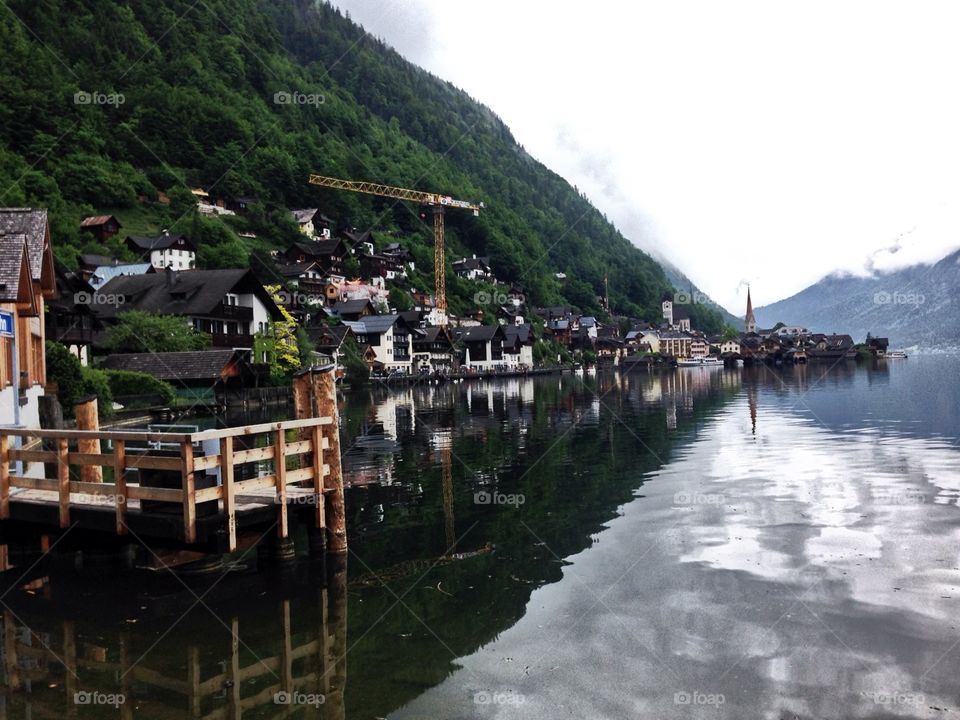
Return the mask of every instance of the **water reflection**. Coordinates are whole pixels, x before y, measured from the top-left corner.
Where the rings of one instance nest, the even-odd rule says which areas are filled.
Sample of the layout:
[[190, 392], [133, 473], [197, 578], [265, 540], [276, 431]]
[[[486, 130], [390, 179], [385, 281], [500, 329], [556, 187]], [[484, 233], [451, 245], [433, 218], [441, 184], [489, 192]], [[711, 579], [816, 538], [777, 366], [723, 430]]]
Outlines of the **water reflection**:
[[[630, 372], [368, 390], [345, 395], [341, 407], [351, 554], [334, 604], [325, 571], [304, 558], [281, 579], [265, 569], [227, 576], [203, 605], [189, 610], [196, 596], [141, 576], [69, 577], [44, 569], [40, 585], [11, 591], [5, 600], [17, 615], [4, 623], [21, 643], [5, 654], [7, 717], [75, 713], [82, 717], [115, 717], [117, 712], [68, 704], [66, 663], [76, 654], [80, 686], [126, 687], [135, 701], [121, 711], [144, 717], [479, 717], [754, 717], [924, 716], [928, 706], [877, 703], [878, 692], [922, 692], [931, 705], [950, 708], [958, 687], [950, 675], [959, 587], [956, 523], [960, 494], [956, 389], [932, 386], [931, 377], [956, 376], [957, 364], [900, 367], [811, 366], [783, 370], [694, 368], [664, 373]], [[320, 709], [274, 705], [271, 694], [291, 683], [302, 691], [335, 695]], [[725, 703], [690, 707], [720, 694]], [[107, 665], [84, 670], [87, 656]], [[22, 646], [46, 655], [41, 665]]]

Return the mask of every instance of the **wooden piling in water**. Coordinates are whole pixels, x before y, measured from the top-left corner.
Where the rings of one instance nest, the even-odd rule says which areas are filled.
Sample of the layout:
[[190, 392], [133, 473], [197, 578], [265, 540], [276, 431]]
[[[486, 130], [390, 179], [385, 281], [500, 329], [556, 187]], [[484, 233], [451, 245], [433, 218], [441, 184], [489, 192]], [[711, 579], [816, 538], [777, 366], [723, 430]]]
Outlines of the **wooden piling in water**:
[[[83, 399], [74, 406], [76, 422], [79, 430], [99, 431], [98, 399], [95, 395]], [[82, 465], [80, 469], [81, 481], [103, 483], [102, 467], [98, 465]], [[78, 440], [78, 453], [97, 455], [101, 454], [101, 443], [99, 438]]]

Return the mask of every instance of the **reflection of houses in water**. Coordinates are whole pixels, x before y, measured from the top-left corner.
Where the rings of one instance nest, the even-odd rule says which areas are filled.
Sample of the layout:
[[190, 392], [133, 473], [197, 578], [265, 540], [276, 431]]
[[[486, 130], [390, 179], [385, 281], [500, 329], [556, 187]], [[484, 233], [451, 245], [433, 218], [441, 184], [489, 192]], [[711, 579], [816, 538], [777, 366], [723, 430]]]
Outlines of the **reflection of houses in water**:
[[679, 416], [693, 416], [696, 400], [707, 396], [719, 390], [734, 390], [741, 385], [740, 369], [701, 368], [681, 369], [674, 371], [652, 372], [644, 373], [636, 372], [624, 373], [623, 383], [628, 392], [629, 401], [638, 411], [643, 407], [663, 407], [666, 412], [666, 424], [669, 429], [676, 429]]
[[[177, 621], [158, 639], [155, 633], [162, 628], [117, 624], [121, 631], [104, 635], [102, 624], [89, 631], [81, 620], [52, 620], [44, 614], [25, 626], [23, 609], [2, 611], [3, 682], [0, 686], [0, 717], [71, 718], [87, 716], [81, 705], [92, 705], [105, 716], [207, 720], [250, 717], [296, 717], [338, 720], [345, 718], [344, 692], [346, 683], [347, 621], [346, 565], [331, 568], [327, 587], [316, 589], [316, 609], [308, 614], [302, 604], [297, 606], [295, 627], [289, 599], [278, 599], [273, 621], [231, 613], [214, 617], [204, 611], [198, 614], [207, 629], [178, 627]], [[284, 702], [286, 696], [298, 702]]]

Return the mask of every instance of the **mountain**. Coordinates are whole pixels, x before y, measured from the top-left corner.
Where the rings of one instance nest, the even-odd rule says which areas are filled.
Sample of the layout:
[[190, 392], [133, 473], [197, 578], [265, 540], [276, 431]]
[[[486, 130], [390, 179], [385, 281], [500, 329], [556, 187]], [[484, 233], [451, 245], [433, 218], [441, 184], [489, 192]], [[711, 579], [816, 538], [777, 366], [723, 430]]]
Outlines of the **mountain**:
[[754, 310], [761, 327], [772, 327], [778, 320], [791, 325], [802, 325], [816, 331], [849, 333], [857, 340], [863, 340], [868, 332], [876, 336], [888, 336], [893, 346], [916, 346], [932, 348], [960, 348], [960, 250], [931, 265], [915, 265], [893, 272], [863, 277], [844, 275], [831, 275], [789, 298]]
[[735, 316], [701, 290], [677, 267], [663, 258], [655, 256], [663, 270], [670, 284], [677, 289], [676, 299], [689, 298], [692, 305], [703, 305], [719, 313], [724, 324], [739, 330], [743, 328], [743, 319]]
[[[496, 114], [457, 88], [414, 65], [328, 5], [305, 0], [9, 0], [0, 16], [0, 204], [49, 206], [58, 259], [73, 266], [80, 252], [124, 254], [118, 242], [99, 244], [79, 231], [79, 219], [90, 214], [115, 213], [127, 232], [146, 233], [167, 229], [188, 234], [197, 244], [202, 267], [243, 267], [296, 239], [297, 229], [287, 215], [290, 208], [319, 207], [329, 216], [361, 229], [373, 228], [377, 244], [400, 240], [410, 246], [416, 260], [415, 287], [432, 287], [432, 228], [415, 206], [384, 199], [308, 186], [309, 173], [413, 187], [486, 203], [479, 218], [456, 212], [447, 213], [448, 258], [471, 253], [490, 257], [497, 277], [522, 286], [532, 304], [567, 303], [600, 315], [606, 276], [613, 311], [649, 319], [659, 318], [662, 295], [673, 292], [659, 264], [625, 238], [577, 189], [525, 152]], [[204, 188], [213, 196], [253, 198], [246, 216], [209, 219], [196, 215], [191, 188]], [[476, 289], [448, 272], [448, 293], [453, 313], [471, 306]], [[704, 313], [704, 329], [721, 326], [719, 314]]]

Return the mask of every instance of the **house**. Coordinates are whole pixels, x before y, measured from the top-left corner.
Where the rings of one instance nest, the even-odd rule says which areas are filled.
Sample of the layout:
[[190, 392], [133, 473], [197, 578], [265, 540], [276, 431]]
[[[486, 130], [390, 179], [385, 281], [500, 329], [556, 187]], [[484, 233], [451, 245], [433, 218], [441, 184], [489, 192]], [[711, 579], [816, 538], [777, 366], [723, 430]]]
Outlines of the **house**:
[[727, 339], [725, 340], [721, 340], [717, 346], [719, 349], [721, 355], [727, 355], [729, 354], [736, 355], [740, 353], [740, 344], [738, 340], [734, 339]]
[[[688, 358], [693, 357], [692, 352], [692, 345], [693, 337], [688, 333], [672, 330], [664, 331], [659, 334], [659, 349], [655, 351], [664, 355], [668, 355], [677, 358]], [[706, 353], [706, 344], [704, 341], [702, 345], [697, 347], [703, 350], [704, 356]]]
[[307, 209], [296, 209], [291, 211], [291, 215], [301, 231], [310, 238], [330, 239], [333, 225], [333, 221], [324, 215], [316, 208], [309, 208]]
[[227, 348], [196, 351], [174, 352], [125, 353], [110, 354], [98, 366], [105, 369], [133, 371], [147, 374], [172, 384], [177, 390], [184, 389], [214, 390], [217, 395], [234, 390], [238, 391], [255, 383], [257, 377], [248, 360], [249, 353]]
[[271, 296], [249, 269], [175, 271], [169, 268], [163, 272], [140, 275], [126, 275], [115, 277], [96, 291], [93, 310], [105, 324], [112, 323], [123, 311], [136, 310], [182, 317], [195, 328], [210, 335], [212, 346], [249, 350], [253, 348], [254, 333], [268, 331], [271, 321], [281, 319], [280, 310]]
[[407, 277], [406, 266], [399, 262], [389, 257], [382, 255], [363, 255], [360, 260], [361, 272], [364, 277], [380, 277], [386, 280], [393, 280]]
[[889, 339], [885, 337], [873, 337], [868, 335], [866, 343], [870, 351], [878, 358], [882, 358], [886, 357], [887, 352], [889, 345]]
[[689, 332], [691, 328], [689, 309], [686, 305], [674, 303], [671, 299], [665, 299], [662, 303], [662, 313], [665, 323], [671, 328], [683, 332]]
[[104, 328], [93, 312], [90, 300], [95, 293], [95, 289], [77, 273], [69, 271], [59, 263], [55, 263], [57, 295], [46, 303], [44, 322], [47, 339], [65, 345], [71, 353], [76, 356], [82, 365], [88, 365], [96, 334]]
[[324, 325], [318, 325], [314, 327], [307, 327], [307, 332], [318, 353], [329, 356], [339, 364], [343, 365], [344, 344], [348, 337], [355, 337], [349, 325], [341, 324], [328, 326]]
[[118, 263], [114, 264], [98, 266], [90, 271], [87, 277], [87, 282], [94, 288], [100, 287], [113, 278], [122, 275], [136, 275], [145, 274], [154, 270], [154, 267], [149, 263]]
[[373, 255], [375, 251], [371, 231], [366, 231], [360, 232], [355, 230], [342, 230], [340, 236], [352, 255], [361, 254]]
[[354, 321], [359, 320], [366, 316], [376, 314], [376, 310], [369, 299], [357, 299], [353, 300], [346, 300], [338, 302], [331, 309], [333, 314], [344, 321]]
[[326, 273], [342, 274], [343, 262], [351, 253], [341, 238], [295, 242], [284, 254], [288, 263], [297, 263], [314, 262]]
[[447, 329], [439, 326], [432, 326], [416, 330], [413, 340], [413, 369], [418, 372], [424, 368], [434, 371], [444, 371], [452, 368], [455, 351], [452, 339]]
[[56, 277], [47, 210], [27, 208], [0, 208], [0, 309], [4, 314], [3, 331], [0, 335], [0, 424], [39, 427], [39, 398], [43, 395], [46, 383], [45, 332], [44, 318], [46, 301], [57, 297]]
[[490, 266], [488, 257], [478, 257], [474, 255], [470, 258], [463, 258], [453, 263], [452, 268], [455, 274], [459, 277], [471, 280], [482, 280], [494, 282], [495, 279]]
[[812, 358], [825, 359], [847, 359], [856, 357], [855, 345], [851, 336], [846, 334], [837, 334], [827, 335], [818, 333], [810, 337], [812, 345], [807, 354]]
[[144, 261], [149, 261], [152, 266], [158, 269], [172, 268], [174, 270], [189, 270], [194, 268], [196, 263], [196, 247], [185, 237], [181, 235], [172, 235], [165, 229], [160, 236], [128, 236], [126, 243], [127, 247], [135, 253]]
[[412, 331], [398, 314], [366, 315], [361, 320], [344, 322], [353, 332], [358, 342], [364, 349], [368, 362], [372, 369], [399, 370], [409, 371], [412, 357]]
[[415, 270], [415, 262], [412, 253], [407, 249], [398, 243], [388, 243], [381, 254], [393, 261], [407, 267], [412, 271]]
[[503, 327], [504, 335], [503, 356], [505, 364], [512, 370], [533, 369], [533, 340], [532, 325], [526, 324], [508, 325]]
[[240, 215], [244, 215], [255, 205], [260, 204], [260, 199], [256, 196], [237, 196], [217, 204], [224, 204], [226, 208]]
[[115, 216], [111, 215], [85, 217], [80, 224], [81, 230], [90, 233], [101, 243], [118, 234], [122, 226]]
[[276, 273], [282, 277], [285, 285], [289, 288], [291, 296], [296, 295], [299, 303], [289, 303], [298, 306], [308, 304], [312, 302], [324, 302], [326, 295], [325, 275], [317, 263], [313, 261], [307, 261], [302, 263], [282, 263], [276, 265]]
[[482, 325], [460, 329], [458, 339], [464, 344], [464, 366], [470, 369], [479, 371], [496, 369], [504, 366], [503, 348], [505, 337], [503, 326], [498, 325]]
[[545, 326], [545, 333], [565, 347], [570, 347], [572, 336], [571, 321], [565, 318], [547, 320]]

